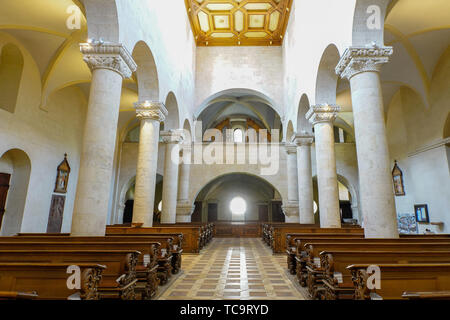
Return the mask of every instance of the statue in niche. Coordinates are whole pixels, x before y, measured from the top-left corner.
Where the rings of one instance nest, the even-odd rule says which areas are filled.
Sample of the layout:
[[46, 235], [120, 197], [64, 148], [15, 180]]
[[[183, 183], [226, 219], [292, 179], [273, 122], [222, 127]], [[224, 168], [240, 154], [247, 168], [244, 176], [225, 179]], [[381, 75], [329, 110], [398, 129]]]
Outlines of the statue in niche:
[[69, 164], [67, 160], [67, 154], [64, 154], [64, 159], [60, 164], [57, 169], [57, 175], [54, 192], [57, 193], [67, 193], [67, 189], [69, 176], [71, 170]]

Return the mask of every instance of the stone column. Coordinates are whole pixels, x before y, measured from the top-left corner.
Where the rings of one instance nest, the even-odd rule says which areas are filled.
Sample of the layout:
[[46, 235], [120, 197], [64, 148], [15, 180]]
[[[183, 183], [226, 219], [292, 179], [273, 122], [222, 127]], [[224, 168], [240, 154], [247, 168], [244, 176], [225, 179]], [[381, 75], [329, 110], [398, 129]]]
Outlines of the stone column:
[[398, 238], [398, 233], [390, 161], [385, 124], [383, 100], [379, 72], [383, 64], [387, 63], [393, 52], [393, 47], [352, 47], [347, 49], [336, 68], [336, 73], [342, 77], [349, 79], [351, 87], [358, 164], [361, 207], [364, 222], [365, 236], [371, 238]]
[[160, 124], [164, 120], [168, 113], [163, 103], [157, 102], [143, 101], [135, 104], [136, 114], [137, 118], [140, 119], [140, 134], [136, 175], [135, 194], [133, 212], [133, 223], [142, 223], [144, 227], [151, 227], [153, 224], [153, 217], [158, 156], [158, 151]]
[[182, 144], [182, 155], [183, 161], [179, 167], [179, 176], [178, 193], [176, 213], [176, 222], [191, 222], [191, 216], [195, 208], [189, 200], [189, 184], [190, 176], [191, 154], [191, 144], [190, 142], [187, 144]]
[[341, 228], [341, 221], [339, 203], [338, 182], [337, 178], [335, 150], [334, 130], [333, 123], [341, 107], [330, 105], [320, 105], [312, 106], [305, 117], [313, 124], [315, 133], [315, 142], [318, 186], [319, 198], [320, 224], [321, 228]]
[[79, 46], [84, 56], [84, 60], [92, 71], [92, 79], [82, 145], [78, 182], [74, 205], [71, 232], [72, 236], [104, 236], [105, 232], [113, 170], [114, 155], [122, 85], [123, 78], [129, 78], [136, 69], [136, 65], [128, 51], [121, 44], [107, 43], [94, 45], [86, 43]]
[[170, 224], [176, 223], [177, 192], [178, 188], [179, 153], [179, 144], [182, 140], [182, 135], [178, 132], [171, 130], [167, 131], [161, 132], [161, 136], [165, 144], [164, 175], [163, 180], [162, 203], [161, 223]]
[[298, 179], [298, 192], [300, 219], [300, 224], [314, 224], [315, 220], [314, 218], [313, 197], [312, 167], [311, 158], [311, 146], [314, 140], [313, 136], [304, 132], [301, 134], [294, 137], [294, 142], [297, 146], [297, 157]]
[[299, 212], [298, 193], [297, 160], [297, 149], [295, 145], [291, 144], [286, 144], [287, 160], [287, 179], [288, 191], [287, 202], [284, 202], [282, 209], [285, 215], [286, 222], [291, 223], [299, 223]]

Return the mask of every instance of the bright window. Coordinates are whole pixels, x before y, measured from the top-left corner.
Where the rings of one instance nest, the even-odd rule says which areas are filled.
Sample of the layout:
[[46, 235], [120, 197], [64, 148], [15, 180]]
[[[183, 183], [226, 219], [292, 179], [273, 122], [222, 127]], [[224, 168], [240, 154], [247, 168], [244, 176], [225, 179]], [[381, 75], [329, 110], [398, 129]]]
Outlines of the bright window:
[[233, 215], [244, 215], [247, 209], [247, 205], [245, 200], [243, 198], [239, 197], [234, 197], [230, 203], [230, 209]]
[[243, 133], [242, 129], [235, 129], [233, 133], [233, 141], [236, 143], [242, 143], [243, 141]]

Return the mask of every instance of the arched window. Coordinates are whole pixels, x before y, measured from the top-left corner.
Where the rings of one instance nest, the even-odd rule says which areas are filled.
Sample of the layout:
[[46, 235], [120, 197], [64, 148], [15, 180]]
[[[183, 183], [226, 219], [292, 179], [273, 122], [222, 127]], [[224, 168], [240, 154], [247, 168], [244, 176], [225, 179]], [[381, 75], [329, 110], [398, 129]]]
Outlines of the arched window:
[[243, 141], [243, 130], [239, 128], [237, 129], [235, 129], [233, 133], [233, 141], [236, 143], [242, 143]]
[[7, 44], [1, 49], [0, 58], [0, 108], [12, 113], [14, 113], [16, 105], [23, 68], [23, 57], [19, 49], [14, 44]]

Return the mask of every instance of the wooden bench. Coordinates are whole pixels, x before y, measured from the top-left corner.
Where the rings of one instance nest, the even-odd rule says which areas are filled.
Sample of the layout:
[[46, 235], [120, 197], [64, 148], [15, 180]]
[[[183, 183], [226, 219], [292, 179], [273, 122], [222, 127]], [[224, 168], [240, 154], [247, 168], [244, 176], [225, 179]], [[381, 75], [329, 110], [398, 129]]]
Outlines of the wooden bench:
[[[450, 263], [431, 263], [426, 264], [378, 264], [381, 274], [380, 289], [372, 289], [368, 288], [368, 277], [370, 276], [367, 272], [369, 264], [356, 264], [346, 267], [351, 273], [354, 286], [354, 299], [361, 300], [388, 299], [400, 299], [404, 298], [413, 299], [450, 299], [450, 268]], [[414, 293], [405, 293], [405, 291], [414, 291], [421, 290], [430, 292]]]
[[37, 293], [33, 292], [27, 292], [9, 291], [0, 291], [0, 300], [33, 300], [38, 298], [38, 297]]
[[136, 236], [141, 235], [164, 234], [183, 234], [183, 253], [200, 253], [200, 227], [196, 226], [188, 227], [190, 226], [167, 227], [169, 226], [161, 227], [153, 227], [149, 228], [143, 227], [115, 227], [107, 226], [106, 233], [107, 236], [120, 235], [132, 235]]
[[308, 243], [304, 243], [304, 250], [301, 254], [296, 256], [297, 266], [297, 270], [296, 271], [299, 282], [304, 287], [307, 283], [308, 272], [307, 266], [316, 266], [320, 268], [320, 258], [319, 254], [324, 250], [331, 251], [339, 250], [340, 251], [364, 250], [371, 251], [420, 251], [424, 250], [431, 251], [437, 251], [450, 250], [450, 241], [442, 242], [412, 241], [405, 242], [400, 239], [344, 239], [334, 240], [334, 242], [321, 242], [324, 240], [321, 239], [317, 240], [312, 240]]
[[312, 296], [317, 298], [319, 296], [326, 299], [353, 299], [354, 295], [354, 287], [351, 272], [346, 268], [350, 265], [362, 264], [366, 265], [399, 264], [420, 264], [443, 263], [450, 263], [450, 251], [371, 251], [363, 250], [341, 251], [334, 251], [328, 250], [320, 253], [320, 266], [312, 265], [307, 265], [308, 273], [308, 288]]
[[[7, 299], [31, 298], [36, 299], [49, 299], [54, 300], [67, 299], [71, 296], [76, 295], [79, 299], [86, 300], [96, 300], [99, 298], [98, 285], [106, 266], [93, 263], [76, 263], [81, 272], [81, 281], [79, 290], [73, 289], [68, 289], [67, 280], [70, 275], [66, 273], [69, 264], [65, 263], [50, 263], [46, 262], [40, 263], [33, 262], [19, 263], [15, 262], [11, 263], [0, 262], [0, 291], [5, 292], [0, 297]], [[18, 293], [20, 292], [31, 292], [29, 293]]]
[[[354, 233], [329, 233], [325, 234], [321, 233], [297, 233], [293, 234], [286, 234], [286, 243], [287, 265], [289, 270], [291, 274], [296, 274], [296, 270], [297, 266], [295, 257], [300, 255], [300, 251], [304, 251], [303, 246], [304, 243], [299, 241], [311, 241], [321, 239], [326, 239], [326, 242], [331, 242], [342, 239], [363, 239], [365, 235]], [[298, 249], [301, 244], [301, 250]]]
[[360, 228], [350, 227], [352, 228], [323, 228], [313, 227], [306, 225], [292, 225], [294, 226], [286, 225], [271, 225], [271, 231], [270, 236], [271, 248], [273, 249], [273, 253], [284, 253], [287, 248], [286, 245], [286, 238], [288, 234], [297, 233], [324, 234], [334, 233], [347, 234], [356, 234], [362, 236], [364, 235], [364, 230]]
[[[160, 242], [142, 240], [133, 242], [129, 241], [109, 241], [105, 239], [108, 237], [46, 237], [45, 235], [38, 237], [4, 237], [0, 238], [0, 250], [25, 250], [29, 249], [34, 250], [79, 250], [83, 251], [90, 250], [109, 250], [138, 251], [142, 253], [139, 257], [136, 267], [136, 277], [138, 281], [136, 284], [135, 290], [139, 297], [143, 299], [150, 299], [156, 294], [158, 286], [161, 282], [165, 283], [170, 276], [171, 270], [171, 258], [170, 253], [162, 255]], [[171, 245], [170, 241], [166, 239], [166, 245]]]
[[[44, 263], [44, 262], [57, 264], [76, 265], [84, 263], [94, 263], [106, 266], [106, 268], [102, 275], [101, 280], [98, 286], [98, 291], [101, 299], [110, 298], [114, 299], [133, 300], [137, 298], [136, 285], [138, 280], [136, 274], [136, 268], [140, 252], [133, 250], [81, 250], [59, 249], [51, 250], [36, 243], [27, 243], [22, 247], [13, 243], [6, 244], [0, 242], [0, 262], [5, 263], [26, 263], [33, 262]], [[66, 244], [66, 248], [70, 248], [69, 244]]]

